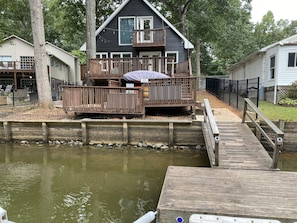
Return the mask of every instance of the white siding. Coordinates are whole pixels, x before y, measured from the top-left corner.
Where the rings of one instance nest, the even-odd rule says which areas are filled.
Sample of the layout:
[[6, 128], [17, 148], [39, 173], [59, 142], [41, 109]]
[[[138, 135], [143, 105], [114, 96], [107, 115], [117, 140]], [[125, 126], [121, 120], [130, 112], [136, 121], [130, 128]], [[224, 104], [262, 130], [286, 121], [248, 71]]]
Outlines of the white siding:
[[[264, 58], [265, 62], [264, 63], [264, 76], [263, 85], [264, 87], [268, 87], [275, 86], [275, 82], [278, 77], [279, 71], [279, 56], [278, 51], [279, 47], [277, 46], [267, 50], [267, 51]], [[273, 79], [270, 78], [270, 58], [273, 56], [275, 56], [275, 78]]]
[[[67, 65], [68, 65], [69, 69], [68, 77], [65, 79], [64, 80], [68, 80], [70, 82], [76, 83], [81, 81], [80, 66], [79, 60], [75, 57], [69, 53], [65, 51], [50, 44], [46, 44], [46, 48], [48, 53], [53, 55], [57, 58], [58, 58], [62, 61]], [[61, 77], [54, 77], [61, 80], [62, 80]], [[56, 73], [57, 75], [57, 71], [56, 69]]]
[[33, 46], [16, 38], [13, 38], [8, 41], [1, 44], [0, 49], [0, 55], [3, 56], [12, 56], [12, 61], [20, 61], [20, 56], [34, 56], [34, 50]]
[[279, 57], [279, 76], [277, 84], [279, 86], [285, 86], [290, 85], [293, 81], [297, 81], [297, 67], [288, 67], [288, 54], [291, 53], [297, 53], [297, 45], [291, 45], [289, 46], [284, 46], [280, 48]]
[[255, 78], [260, 77], [260, 81], [261, 83], [262, 71], [262, 57], [260, 56], [256, 56], [250, 60], [246, 61], [236, 68], [233, 69], [230, 74], [230, 79], [235, 80], [242, 80]]

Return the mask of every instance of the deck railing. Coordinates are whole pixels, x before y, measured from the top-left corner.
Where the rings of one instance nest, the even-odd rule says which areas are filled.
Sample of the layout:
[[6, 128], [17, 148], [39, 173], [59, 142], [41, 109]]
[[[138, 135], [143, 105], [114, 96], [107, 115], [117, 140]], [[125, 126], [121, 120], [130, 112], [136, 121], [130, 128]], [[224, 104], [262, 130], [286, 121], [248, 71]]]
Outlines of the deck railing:
[[165, 47], [166, 45], [166, 30], [163, 28], [159, 28], [161, 29], [152, 29], [138, 30], [134, 30], [133, 33], [133, 47], [151, 47], [149, 48], [156, 47]]
[[[283, 149], [283, 143], [284, 133], [270, 120], [262, 113], [261, 113], [251, 100], [249, 98], [245, 98], [244, 108], [243, 113], [242, 123], [244, 123], [247, 115], [254, 124], [258, 132], [263, 135], [263, 136], [272, 147], [273, 149], [273, 159], [272, 163], [271, 168], [277, 168], [279, 156], [279, 152]], [[274, 133], [274, 137], [272, 139], [259, 124], [257, 120], [259, 117], [263, 120]], [[248, 108], [249, 108], [255, 113], [255, 117], [251, 114], [249, 113]]]
[[214, 164], [215, 166], [219, 166], [219, 144], [220, 136], [219, 130], [218, 128], [209, 102], [208, 99], [204, 99], [204, 115], [203, 130], [205, 142], [210, 160], [211, 160], [211, 166], [213, 166], [213, 155], [214, 157], [215, 162]]
[[95, 113], [118, 114], [143, 114], [142, 95], [142, 89], [136, 88], [113, 87], [75, 86], [63, 86], [62, 98], [63, 100], [63, 108], [65, 112], [88, 113]]
[[177, 78], [159, 79], [150, 79], [148, 83], [142, 83], [144, 91], [145, 98], [144, 102], [145, 106], [149, 107], [170, 105], [172, 106], [187, 105], [191, 105], [194, 107], [196, 100], [196, 91], [195, 91], [197, 83], [197, 77], [175, 77]]
[[143, 58], [135, 57], [130, 58], [114, 58], [90, 59], [90, 66], [89, 79], [101, 79], [122, 78], [123, 75], [129, 72], [139, 70], [145, 70], [154, 71], [166, 74], [170, 76], [174, 76], [174, 58], [162, 57]]
[[177, 78], [155, 79], [150, 79], [148, 83], [142, 83], [142, 86], [132, 88], [128, 87], [96, 86], [62, 86], [63, 91], [62, 95], [63, 103], [64, 112], [91, 113], [125, 114], [143, 114], [144, 116], [145, 107], [181, 107], [192, 106], [193, 112], [195, 112], [196, 96], [196, 90], [197, 78], [193, 77], [182, 77]]
[[30, 61], [0, 61], [0, 70], [18, 70], [33, 71], [35, 69], [34, 62]]

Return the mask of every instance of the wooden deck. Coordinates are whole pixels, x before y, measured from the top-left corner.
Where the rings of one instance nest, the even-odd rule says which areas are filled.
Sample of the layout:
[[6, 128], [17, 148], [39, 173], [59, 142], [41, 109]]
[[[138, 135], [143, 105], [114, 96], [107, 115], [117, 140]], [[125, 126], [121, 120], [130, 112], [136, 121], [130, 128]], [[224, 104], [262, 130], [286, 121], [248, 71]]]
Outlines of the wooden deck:
[[176, 167], [170, 166], [167, 171], [166, 177], [158, 205], [158, 213], [157, 222], [163, 223], [176, 222], [176, 218], [180, 216], [187, 223], [189, 218], [193, 214], [210, 214], [237, 217], [261, 218], [279, 220], [282, 222], [293, 222], [297, 220], [297, 172], [272, 171], [250, 170], [212, 168], [182, 167]]

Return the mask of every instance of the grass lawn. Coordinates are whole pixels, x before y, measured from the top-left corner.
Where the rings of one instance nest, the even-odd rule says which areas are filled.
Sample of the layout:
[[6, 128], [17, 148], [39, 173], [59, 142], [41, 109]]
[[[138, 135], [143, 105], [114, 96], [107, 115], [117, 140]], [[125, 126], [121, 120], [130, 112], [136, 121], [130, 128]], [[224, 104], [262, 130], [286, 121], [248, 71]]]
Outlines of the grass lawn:
[[287, 121], [297, 121], [297, 107], [286, 107], [272, 104], [272, 103], [264, 101], [259, 101], [259, 108], [261, 112], [265, 115], [271, 120], [273, 121], [277, 121], [281, 119]]

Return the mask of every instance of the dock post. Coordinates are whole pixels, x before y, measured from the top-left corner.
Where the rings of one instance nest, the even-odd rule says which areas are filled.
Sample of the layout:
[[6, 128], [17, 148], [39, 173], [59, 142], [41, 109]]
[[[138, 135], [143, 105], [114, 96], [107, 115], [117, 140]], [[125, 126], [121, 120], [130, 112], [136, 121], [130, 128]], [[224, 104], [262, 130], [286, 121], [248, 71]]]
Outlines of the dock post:
[[48, 142], [48, 132], [47, 123], [43, 122], [42, 123], [42, 128], [43, 138], [43, 142], [46, 143]]

